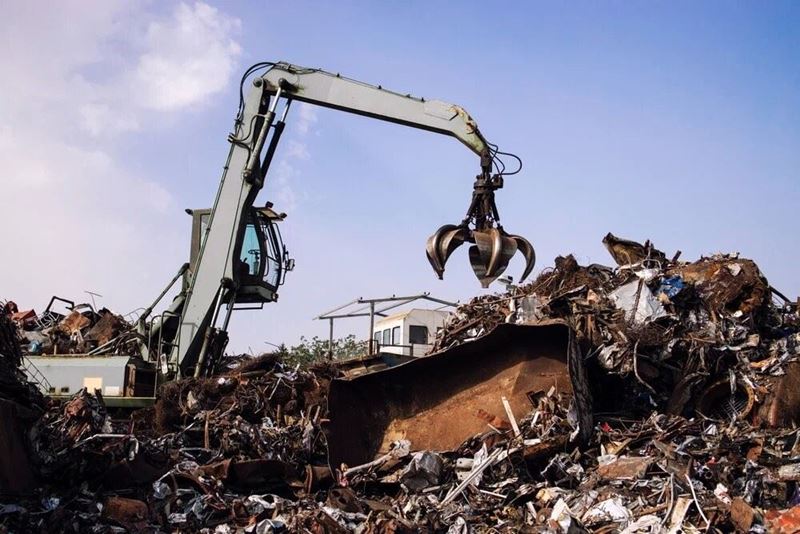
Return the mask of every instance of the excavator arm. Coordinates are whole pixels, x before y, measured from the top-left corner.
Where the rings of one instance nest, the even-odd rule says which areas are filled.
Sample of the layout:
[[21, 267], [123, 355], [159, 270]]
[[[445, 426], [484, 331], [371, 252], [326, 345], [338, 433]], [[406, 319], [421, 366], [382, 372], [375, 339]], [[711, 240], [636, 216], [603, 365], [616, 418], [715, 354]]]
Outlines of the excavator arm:
[[318, 69], [311, 69], [280, 62], [267, 71], [260, 79], [266, 84], [266, 92], [273, 95], [282, 89], [284, 97], [303, 102], [454, 137], [464, 144], [481, 158], [481, 167], [488, 166], [491, 160], [490, 149], [477, 124], [462, 107], [438, 100], [429, 100], [395, 92], [354, 80]]
[[[472, 243], [469, 254], [473, 269], [484, 287], [501, 274], [516, 251], [520, 250], [527, 259], [523, 280], [534, 266], [533, 248], [524, 238], [507, 234], [500, 225], [493, 192], [502, 186], [502, 173], [490, 174], [498, 151], [482, 135], [476, 123], [462, 107], [448, 103], [400, 94], [317, 69], [304, 68], [281, 62], [259, 64], [249, 69], [242, 81], [242, 98], [233, 133], [229, 137], [231, 147], [214, 204], [203, 227], [199, 250], [187, 274], [186, 289], [182, 294], [180, 322], [175, 341], [171, 346], [170, 362], [183, 376], [193, 373], [197, 376], [206, 374], [227, 341], [226, 332], [231, 313], [237, 303], [260, 304], [277, 300], [277, 291], [283, 272], [292, 266], [285, 250], [249, 249], [250, 243], [272, 240], [273, 248], [280, 247], [269, 235], [273, 234], [272, 222], [283, 217], [267, 208], [254, 208], [256, 196], [263, 185], [283, 130], [290, 105], [295, 100], [454, 137], [480, 157], [480, 170], [475, 182], [472, 200], [465, 218], [459, 225], [443, 225], [427, 242], [428, 259], [439, 277], [443, 276], [445, 262], [454, 249], [465, 241]], [[249, 75], [264, 67], [267, 71], [252, 78], [251, 86], [245, 97], [244, 87]], [[268, 255], [274, 262], [269, 270], [259, 265]], [[272, 277], [269, 282], [263, 277], [268, 271]], [[249, 258], [245, 252], [258, 252]]]
[[444, 266], [451, 253], [465, 241], [475, 244], [468, 251], [474, 272], [484, 288], [501, 275], [518, 249], [526, 258], [526, 266], [521, 279], [527, 278], [535, 262], [534, 249], [527, 240], [519, 236], [507, 234], [499, 223], [499, 215], [494, 199], [494, 191], [503, 185], [502, 172], [491, 176], [492, 163], [498, 151], [482, 135], [475, 120], [460, 106], [436, 100], [429, 100], [391, 91], [318, 69], [310, 69], [281, 62], [273, 65], [257, 82], [265, 84], [267, 93], [304, 102], [455, 137], [480, 157], [481, 173], [476, 177], [472, 201], [463, 222], [456, 225], [444, 225], [428, 239], [426, 250], [429, 261], [439, 278], [443, 278]]

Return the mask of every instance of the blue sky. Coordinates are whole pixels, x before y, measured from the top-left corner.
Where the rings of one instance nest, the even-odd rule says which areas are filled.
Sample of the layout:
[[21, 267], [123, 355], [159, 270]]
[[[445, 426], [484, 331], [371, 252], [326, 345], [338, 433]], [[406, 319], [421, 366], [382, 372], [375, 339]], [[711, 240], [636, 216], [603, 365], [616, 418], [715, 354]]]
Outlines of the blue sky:
[[[9, 84], [0, 90], [0, 156], [6, 169], [0, 183], [0, 207], [14, 223], [0, 228], [7, 259], [0, 268], [0, 295], [40, 309], [51, 293], [80, 297], [85, 289], [103, 294], [102, 303], [122, 313], [147, 304], [188, 255], [189, 220], [182, 209], [210, 205], [228, 149], [226, 138], [236, 110], [239, 73], [255, 61], [279, 59], [332, 71], [397, 90], [461, 104], [471, 113], [488, 139], [524, 158], [524, 172], [508, 178], [497, 199], [505, 229], [529, 237], [538, 253], [537, 270], [551, 266], [555, 255], [574, 253], [582, 263], [611, 263], [600, 241], [607, 232], [642, 241], [649, 238], [669, 255], [679, 248], [685, 260], [719, 251], [737, 251], [756, 260], [772, 284], [791, 297], [800, 293], [796, 266], [800, 253], [796, 214], [800, 190], [800, 3], [744, 3], [577, 3], [313, 2], [146, 3], [66, 2], [56, 8], [13, 5], [0, 33]], [[437, 281], [424, 257], [424, 240], [441, 224], [461, 221], [477, 167], [475, 157], [455, 140], [332, 111], [295, 107], [263, 197], [289, 213], [283, 228], [284, 239], [297, 262], [277, 302], [261, 312], [243, 312], [233, 321], [232, 350], [263, 349], [262, 341], [293, 343], [302, 335], [327, 335], [327, 326], [311, 320], [318, 313], [354, 298], [423, 292], [462, 301], [481, 292], [462, 249], [452, 256], [443, 282]], [[365, 324], [337, 325], [337, 333], [362, 332]], [[507, 273], [518, 276], [523, 266], [517, 259]]]

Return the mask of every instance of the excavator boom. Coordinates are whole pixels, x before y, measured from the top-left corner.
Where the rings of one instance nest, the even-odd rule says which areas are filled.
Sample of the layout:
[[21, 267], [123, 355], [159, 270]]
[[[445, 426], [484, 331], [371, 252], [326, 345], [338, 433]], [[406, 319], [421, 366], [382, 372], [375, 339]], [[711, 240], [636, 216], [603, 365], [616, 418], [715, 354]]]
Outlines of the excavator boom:
[[287, 97], [303, 102], [454, 137], [479, 156], [483, 165], [488, 165], [490, 160], [490, 149], [477, 124], [461, 106], [437, 100], [431, 100], [391, 91], [318, 69], [300, 67], [279, 61], [260, 78], [267, 84], [267, 93], [276, 94], [279, 88], [283, 88]]
[[499, 216], [494, 199], [494, 191], [503, 186], [502, 171], [492, 177], [492, 166], [498, 154], [496, 146], [489, 144], [481, 133], [475, 120], [460, 106], [437, 100], [431, 100], [391, 91], [318, 69], [299, 67], [282, 61], [271, 67], [261, 78], [271, 95], [282, 91], [287, 98], [455, 137], [480, 157], [481, 173], [476, 177], [472, 201], [463, 221], [457, 225], [444, 225], [428, 239], [426, 250], [429, 262], [439, 278], [443, 278], [445, 263], [454, 250], [465, 242], [473, 243], [469, 252], [470, 262], [476, 275], [484, 288], [502, 274], [516, 251], [520, 251], [527, 261], [521, 279], [525, 279], [535, 264], [535, 255], [532, 245], [523, 237], [506, 233], [499, 223]]

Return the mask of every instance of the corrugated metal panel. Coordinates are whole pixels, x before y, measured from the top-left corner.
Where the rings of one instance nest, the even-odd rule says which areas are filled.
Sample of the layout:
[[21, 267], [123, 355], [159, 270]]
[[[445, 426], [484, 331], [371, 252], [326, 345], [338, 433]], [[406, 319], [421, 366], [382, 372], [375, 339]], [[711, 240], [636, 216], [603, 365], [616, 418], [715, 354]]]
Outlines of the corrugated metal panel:
[[52, 389], [44, 392], [60, 395], [72, 394], [84, 387], [101, 389], [104, 395], [110, 396], [116, 394], [123, 395], [127, 363], [132, 359], [128, 356], [100, 356], [96, 357], [76, 356], [34, 356], [28, 358], [31, 362], [45, 378]]

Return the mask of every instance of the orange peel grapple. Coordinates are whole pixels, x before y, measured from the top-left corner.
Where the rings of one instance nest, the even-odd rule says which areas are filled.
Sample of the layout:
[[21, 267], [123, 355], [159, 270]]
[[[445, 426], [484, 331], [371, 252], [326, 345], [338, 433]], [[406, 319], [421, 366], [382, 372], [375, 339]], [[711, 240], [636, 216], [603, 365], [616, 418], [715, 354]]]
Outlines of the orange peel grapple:
[[486, 288], [505, 271], [511, 259], [518, 250], [525, 258], [526, 263], [520, 282], [529, 275], [535, 265], [535, 252], [530, 242], [523, 237], [507, 233], [499, 222], [499, 216], [493, 192], [503, 186], [503, 175], [491, 176], [486, 169], [482, 174], [477, 176], [470, 205], [464, 220], [458, 225], [449, 224], [441, 227], [427, 240], [426, 251], [428, 259], [439, 279], [443, 278], [446, 262], [455, 249], [465, 242], [473, 243], [469, 250], [469, 257], [472, 268], [482, 287]]

